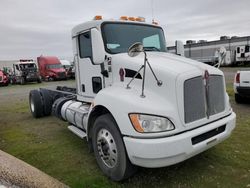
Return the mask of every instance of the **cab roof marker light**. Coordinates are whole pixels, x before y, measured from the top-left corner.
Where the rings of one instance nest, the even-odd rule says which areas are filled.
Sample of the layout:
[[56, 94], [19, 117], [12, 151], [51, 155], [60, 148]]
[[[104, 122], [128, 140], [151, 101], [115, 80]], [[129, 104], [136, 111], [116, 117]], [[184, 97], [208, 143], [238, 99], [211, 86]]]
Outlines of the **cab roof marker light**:
[[102, 16], [100, 15], [96, 15], [94, 18], [94, 20], [102, 20]]
[[128, 20], [131, 21], [136, 21], [135, 17], [128, 17]]
[[128, 20], [128, 17], [126, 16], [122, 16], [121, 15], [120, 20]]
[[137, 21], [140, 22], [145, 22], [145, 18], [143, 17], [138, 17], [134, 19]]

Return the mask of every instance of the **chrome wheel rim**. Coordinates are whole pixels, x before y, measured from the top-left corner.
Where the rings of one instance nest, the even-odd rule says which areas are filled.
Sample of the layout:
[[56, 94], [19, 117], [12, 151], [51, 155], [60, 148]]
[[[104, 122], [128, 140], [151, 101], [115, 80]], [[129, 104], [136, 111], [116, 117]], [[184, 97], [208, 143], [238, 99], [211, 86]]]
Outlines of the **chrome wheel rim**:
[[116, 165], [117, 161], [117, 149], [115, 141], [112, 135], [108, 130], [104, 129], [100, 129], [97, 135], [97, 147], [98, 153], [100, 157], [103, 162], [107, 167], [112, 168]]

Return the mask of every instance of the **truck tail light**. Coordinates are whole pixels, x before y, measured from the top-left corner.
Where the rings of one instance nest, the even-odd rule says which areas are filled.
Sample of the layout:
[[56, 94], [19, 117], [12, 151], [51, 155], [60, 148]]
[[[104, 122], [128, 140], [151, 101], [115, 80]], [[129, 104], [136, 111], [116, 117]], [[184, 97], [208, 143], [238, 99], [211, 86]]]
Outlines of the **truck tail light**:
[[240, 83], [240, 73], [237, 73], [235, 79], [236, 83]]

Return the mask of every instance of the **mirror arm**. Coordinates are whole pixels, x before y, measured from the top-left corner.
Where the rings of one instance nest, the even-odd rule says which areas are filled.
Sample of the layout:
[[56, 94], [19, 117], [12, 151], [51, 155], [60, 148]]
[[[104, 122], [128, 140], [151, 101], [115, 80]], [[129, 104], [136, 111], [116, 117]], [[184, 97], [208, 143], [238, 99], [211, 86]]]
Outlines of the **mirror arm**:
[[137, 76], [144, 67], [144, 65], [142, 65], [133, 77], [127, 85], [127, 87], [125, 88], [130, 89], [131, 87], [129, 86], [131, 83]]

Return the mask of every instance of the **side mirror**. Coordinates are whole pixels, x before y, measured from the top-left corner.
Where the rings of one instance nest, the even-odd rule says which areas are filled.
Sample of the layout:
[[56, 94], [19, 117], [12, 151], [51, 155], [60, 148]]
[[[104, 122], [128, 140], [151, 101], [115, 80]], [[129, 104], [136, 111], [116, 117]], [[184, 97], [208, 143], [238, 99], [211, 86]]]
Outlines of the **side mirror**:
[[183, 41], [176, 41], [176, 55], [179, 55], [184, 57], [184, 46], [182, 42]]
[[105, 52], [104, 45], [101, 34], [96, 28], [92, 28], [94, 29], [91, 29], [91, 36], [92, 52], [93, 55], [92, 56], [93, 63], [97, 65], [103, 63], [105, 58]]
[[143, 52], [144, 48], [143, 50], [143, 45], [139, 42], [137, 42], [135, 43], [129, 47], [128, 51], [128, 55], [131, 57], [134, 57], [138, 55], [142, 52]]

